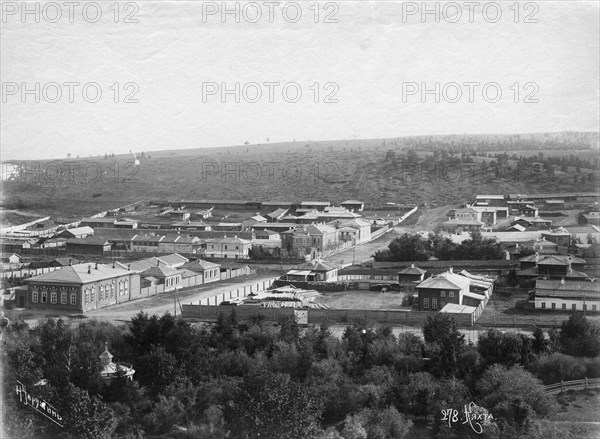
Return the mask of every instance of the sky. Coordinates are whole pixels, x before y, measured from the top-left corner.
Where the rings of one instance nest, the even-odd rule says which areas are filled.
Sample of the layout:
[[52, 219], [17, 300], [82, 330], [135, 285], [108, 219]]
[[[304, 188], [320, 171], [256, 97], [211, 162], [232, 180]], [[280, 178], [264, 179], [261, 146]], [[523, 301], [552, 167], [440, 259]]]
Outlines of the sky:
[[367, 1], [309, 2], [226, 2], [230, 14], [223, 15], [222, 2], [152, 1], [124, 2], [82, 2], [71, 11], [64, 3], [30, 2], [32, 12], [22, 16], [22, 2], [1, 2], [0, 77], [3, 86], [0, 113], [0, 147], [2, 160], [55, 158], [154, 150], [210, 147], [270, 142], [394, 137], [416, 135], [599, 131], [599, 5], [598, 1], [546, 2], [482, 2], [471, 10], [467, 2], [427, 2], [430, 13], [423, 15], [422, 2]]

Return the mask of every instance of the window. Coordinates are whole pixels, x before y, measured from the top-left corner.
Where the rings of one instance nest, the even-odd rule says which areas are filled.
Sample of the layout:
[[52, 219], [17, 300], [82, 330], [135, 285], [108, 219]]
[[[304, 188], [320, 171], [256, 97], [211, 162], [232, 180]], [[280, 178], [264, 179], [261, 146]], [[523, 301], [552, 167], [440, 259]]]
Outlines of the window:
[[37, 290], [33, 290], [32, 297], [32, 302], [37, 303], [38, 301], [38, 292]]
[[432, 309], [437, 309], [437, 300], [438, 299], [434, 298], [432, 300]]
[[551, 307], [553, 310], [556, 309], [556, 304], [555, 303], [551, 303]]
[[92, 287], [90, 294], [90, 299], [91, 303], [94, 303], [95, 301], [95, 289]]
[[429, 300], [428, 298], [424, 298], [423, 301], [423, 308], [429, 308]]
[[42, 291], [41, 296], [41, 301], [42, 303], [46, 303], [47, 301], [47, 291], [43, 290], [45, 291]]
[[61, 304], [67, 304], [67, 294], [66, 292], [62, 292], [61, 295]]
[[225, 244], [224, 249], [227, 250], [228, 248], [227, 244], [226, 246]]
[[119, 281], [119, 296], [123, 295], [123, 282], [121, 281]]
[[572, 310], [575, 311], [576, 309], [576, 304], [572, 304]]
[[583, 310], [586, 311], [587, 309], [587, 304], [584, 304], [583, 306]]
[[84, 296], [85, 294], [85, 304], [87, 305], [89, 302], [89, 290], [87, 287], [85, 290]]
[[592, 305], [592, 311], [597, 311], [597, 305]]
[[567, 307], [566, 303], [563, 303], [562, 305], [562, 309], [565, 310], [567, 309]]
[[113, 283], [110, 284], [110, 297], [111, 299], [114, 298], [115, 289], [115, 285], [113, 280]]
[[448, 292], [449, 296], [449, 297], [453, 298], [454, 296], [454, 291], [450, 291]]
[[51, 292], [51, 295], [50, 300], [52, 304], [56, 304], [57, 302], [57, 293], [55, 292]]
[[442, 290], [440, 293], [440, 297], [444, 297], [445, 299], [446, 295], [446, 291]]
[[544, 302], [541, 303], [541, 308], [544, 309], [546, 308], [546, 303]]
[[129, 283], [127, 279], [124, 282], [124, 293], [127, 294], [129, 290]]
[[71, 305], [75, 305], [76, 303], [76, 295], [77, 294], [73, 293], [71, 295]]
[[237, 244], [236, 246], [236, 250], [239, 250], [239, 246]]

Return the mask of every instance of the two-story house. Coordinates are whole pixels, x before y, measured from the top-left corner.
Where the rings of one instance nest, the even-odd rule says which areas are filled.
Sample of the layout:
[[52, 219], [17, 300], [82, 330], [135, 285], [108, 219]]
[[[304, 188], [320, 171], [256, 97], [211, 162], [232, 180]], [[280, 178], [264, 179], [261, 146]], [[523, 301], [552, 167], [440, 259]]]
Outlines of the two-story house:
[[248, 259], [249, 255], [248, 253], [252, 245], [251, 241], [239, 238], [236, 236], [233, 237], [215, 238], [205, 240], [206, 249], [205, 252], [206, 257], [225, 259]]

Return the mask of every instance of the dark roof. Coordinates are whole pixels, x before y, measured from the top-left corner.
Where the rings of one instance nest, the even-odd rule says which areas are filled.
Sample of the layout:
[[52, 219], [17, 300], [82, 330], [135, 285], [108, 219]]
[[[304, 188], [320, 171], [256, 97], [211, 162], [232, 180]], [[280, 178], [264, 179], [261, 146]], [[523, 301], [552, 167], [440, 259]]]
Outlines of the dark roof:
[[418, 267], [412, 266], [403, 269], [398, 272], [398, 274], [409, 274], [418, 275], [425, 274], [427, 271]]

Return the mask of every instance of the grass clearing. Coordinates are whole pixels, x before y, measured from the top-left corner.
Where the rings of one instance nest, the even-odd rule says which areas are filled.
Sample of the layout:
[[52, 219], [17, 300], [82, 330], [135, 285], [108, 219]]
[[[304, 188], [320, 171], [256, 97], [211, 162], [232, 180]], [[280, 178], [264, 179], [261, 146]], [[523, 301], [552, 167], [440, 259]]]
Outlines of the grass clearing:
[[411, 309], [402, 305], [405, 294], [397, 292], [389, 292], [383, 294], [377, 291], [373, 291], [351, 290], [352, 291], [326, 293], [318, 298], [318, 302], [323, 303], [334, 309], [362, 309], [366, 310], [399, 309]]

